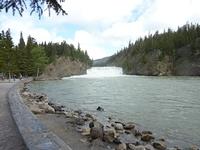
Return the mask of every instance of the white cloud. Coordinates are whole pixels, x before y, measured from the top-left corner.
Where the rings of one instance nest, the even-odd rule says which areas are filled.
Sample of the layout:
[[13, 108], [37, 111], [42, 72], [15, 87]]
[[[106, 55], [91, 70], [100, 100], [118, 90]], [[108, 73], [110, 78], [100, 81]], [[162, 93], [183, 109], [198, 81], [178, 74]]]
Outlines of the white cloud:
[[[115, 51], [120, 50], [122, 47], [127, 46], [128, 40], [134, 41], [138, 38], [158, 30], [161, 32], [169, 27], [175, 30], [178, 26], [182, 26], [187, 22], [200, 23], [200, 0], [116, 0], [76, 0], [68, 0], [63, 5], [64, 9], [70, 14], [67, 16], [58, 16], [52, 13], [50, 18], [48, 17], [46, 12], [40, 21], [30, 16], [26, 16], [19, 20], [15, 18], [15, 19], [1, 15], [0, 29], [4, 29], [11, 28], [11, 30], [18, 42], [20, 30], [26, 35], [30, 34], [38, 40], [36, 41], [61, 41], [64, 39], [70, 43], [72, 43], [76, 46], [78, 42], [81, 44], [82, 49], [86, 49], [91, 57], [95, 59], [98, 58], [110, 55]], [[60, 27], [67, 28], [69, 31], [73, 25], [78, 29], [74, 31], [73, 36], [68, 36], [60, 33]], [[39, 22], [40, 26], [37, 26]]]

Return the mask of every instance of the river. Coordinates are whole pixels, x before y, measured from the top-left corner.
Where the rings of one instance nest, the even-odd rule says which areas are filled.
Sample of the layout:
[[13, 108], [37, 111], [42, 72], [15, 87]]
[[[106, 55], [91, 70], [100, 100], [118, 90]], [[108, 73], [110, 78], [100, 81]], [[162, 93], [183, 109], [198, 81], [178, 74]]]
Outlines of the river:
[[[133, 76], [123, 75], [121, 68], [113, 67], [95, 67], [88, 70], [86, 75], [63, 78], [63, 80], [51, 81], [34, 82], [29, 86], [34, 91], [46, 93], [54, 102], [66, 105], [66, 108], [79, 109], [93, 113], [99, 116], [118, 118], [127, 121], [133, 121], [154, 132], [159, 137], [164, 137], [170, 145], [178, 145], [182, 147], [188, 147], [188, 145], [194, 144], [200, 146], [200, 77], [169, 77]], [[106, 112], [97, 112], [96, 109], [99, 105], [104, 108]]]

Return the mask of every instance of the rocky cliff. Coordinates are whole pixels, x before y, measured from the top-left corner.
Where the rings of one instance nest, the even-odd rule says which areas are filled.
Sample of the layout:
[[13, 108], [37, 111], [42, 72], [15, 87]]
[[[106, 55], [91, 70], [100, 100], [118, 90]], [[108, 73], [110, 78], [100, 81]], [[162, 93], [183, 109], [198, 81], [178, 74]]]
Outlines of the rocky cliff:
[[62, 77], [66, 77], [74, 75], [78, 75], [85, 74], [88, 66], [87, 65], [83, 63], [78, 60], [71, 60], [70, 58], [60, 57], [54, 62], [48, 65], [45, 69], [43, 73], [39, 78], [39, 80], [50, 80], [61, 79]]

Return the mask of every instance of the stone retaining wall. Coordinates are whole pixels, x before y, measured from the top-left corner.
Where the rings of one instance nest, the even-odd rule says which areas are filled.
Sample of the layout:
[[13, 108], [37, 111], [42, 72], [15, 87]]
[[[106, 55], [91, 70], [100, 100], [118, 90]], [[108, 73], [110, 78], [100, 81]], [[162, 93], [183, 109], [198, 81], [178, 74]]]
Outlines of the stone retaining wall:
[[15, 121], [21, 135], [26, 145], [29, 150], [72, 150], [66, 143], [53, 133], [46, 128], [37, 118], [29, 109], [23, 102], [21, 97], [19, 93], [19, 87], [23, 85], [23, 83], [19, 82], [12, 87], [8, 93], [8, 99], [13, 117]]

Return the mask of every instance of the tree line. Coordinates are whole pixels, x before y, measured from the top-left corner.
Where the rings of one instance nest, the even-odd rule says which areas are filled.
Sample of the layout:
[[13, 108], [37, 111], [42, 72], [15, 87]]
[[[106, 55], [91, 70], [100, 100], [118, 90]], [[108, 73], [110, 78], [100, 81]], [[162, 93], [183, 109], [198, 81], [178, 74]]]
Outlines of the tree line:
[[178, 58], [177, 53], [177, 49], [181, 48], [185, 46], [189, 45], [191, 51], [194, 56], [200, 55], [200, 25], [198, 24], [188, 24], [188, 23], [181, 27], [178, 27], [177, 31], [174, 31], [169, 28], [168, 30], [163, 32], [164, 33], [159, 33], [159, 31], [157, 31], [153, 34], [149, 34], [149, 35], [142, 38], [137, 39], [133, 44], [133, 42], [129, 42], [128, 46], [122, 49], [117, 53], [111, 57], [110, 62], [115, 61], [116, 61], [117, 58], [122, 57], [126, 57], [125, 61], [123, 62], [122, 67], [125, 69], [130, 69], [132, 65], [130, 60], [135, 56], [135, 55], [140, 54], [144, 56], [148, 53], [152, 51], [160, 51], [161, 54], [159, 58], [160, 62], [165, 56], [169, 56], [172, 62], [177, 60], [176, 59]]
[[70, 58], [73, 62], [73, 60], [80, 61], [88, 65], [89, 67], [92, 63], [92, 61], [89, 57], [86, 51], [81, 50], [80, 45], [81, 44], [78, 44], [78, 48], [75, 48], [73, 44], [68, 44], [64, 41], [60, 43], [47, 42], [41, 43], [37, 43], [35, 39], [29, 35], [26, 42], [25, 41], [23, 37], [23, 33], [21, 31], [20, 36], [20, 37], [18, 45], [14, 45], [9, 28], [7, 31], [2, 31], [0, 34], [0, 73], [2, 73], [7, 77], [15, 75], [18, 76], [22, 75], [23, 76], [36, 76], [44, 70], [45, 66], [55, 61], [56, 61], [57, 58], [62, 57]]

